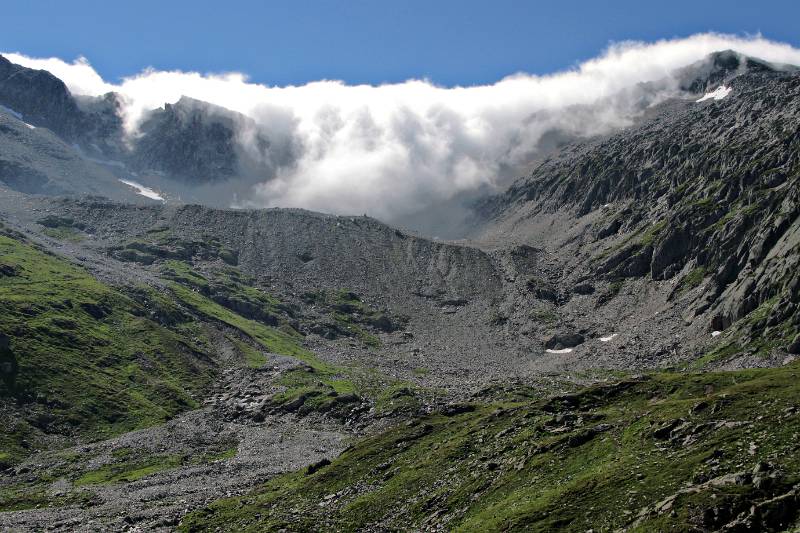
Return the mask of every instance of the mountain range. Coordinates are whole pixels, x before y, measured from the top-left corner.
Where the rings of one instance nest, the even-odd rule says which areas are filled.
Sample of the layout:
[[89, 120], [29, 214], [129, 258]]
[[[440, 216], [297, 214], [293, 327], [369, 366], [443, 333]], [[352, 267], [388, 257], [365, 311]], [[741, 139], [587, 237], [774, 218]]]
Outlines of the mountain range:
[[800, 526], [800, 465], [797, 454], [800, 335], [800, 83], [799, 69], [722, 50], [675, 73], [679, 90], [664, 99], [658, 82], [630, 88], [642, 112], [633, 124], [586, 139], [555, 128], [527, 173], [501, 191], [471, 199], [459, 239], [442, 240], [358, 214], [338, 216], [297, 209], [231, 209], [254, 185], [274, 178], [293, 153], [244, 115], [188, 97], [147, 112], [135, 136], [127, 132], [122, 95], [74, 96], [62, 81], [46, 71], [28, 69], [0, 58], [0, 213], [0, 528], [11, 530], [278, 530], [791, 531]]

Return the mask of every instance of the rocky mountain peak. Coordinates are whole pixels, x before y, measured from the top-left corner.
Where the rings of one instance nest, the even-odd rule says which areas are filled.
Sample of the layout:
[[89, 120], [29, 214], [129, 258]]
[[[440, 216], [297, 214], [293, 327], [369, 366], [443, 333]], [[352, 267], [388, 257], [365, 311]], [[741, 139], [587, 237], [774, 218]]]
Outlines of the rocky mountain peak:
[[47, 71], [31, 69], [13, 63], [0, 55], [0, 103], [23, 115], [27, 123], [47, 128], [70, 141], [78, 136], [83, 124], [83, 117], [67, 87], [61, 80]]
[[754, 74], [762, 74], [782, 72], [792, 72], [797, 70], [797, 66], [770, 63], [732, 50], [725, 50], [712, 53], [702, 60], [677, 71], [681, 89], [693, 93], [701, 93], [706, 92], [738, 76], [749, 73]]
[[236, 139], [240, 124], [247, 120], [244, 116], [224, 108], [205, 102], [184, 96], [173, 104], [166, 103], [163, 108], [151, 112], [140, 127], [140, 134], [134, 146], [134, 165], [141, 170], [153, 170], [167, 174], [182, 181], [201, 183], [223, 180], [233, 176], [238, 168], [238, 149]]

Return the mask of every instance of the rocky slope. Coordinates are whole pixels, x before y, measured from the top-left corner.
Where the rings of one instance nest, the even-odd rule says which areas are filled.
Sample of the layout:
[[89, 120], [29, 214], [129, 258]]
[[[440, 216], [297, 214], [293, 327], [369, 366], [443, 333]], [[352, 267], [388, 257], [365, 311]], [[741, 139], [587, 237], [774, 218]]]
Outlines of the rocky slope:
[[[301, 325], [306, 315], [311, 322], [332, 310], [357, 312], [362, 320], [380, 321], [379, 332], [387, 337], [366, 353], [358, 346], [354, 354], [345, 343], [346, 353], [332, 351], [332, 357], [368, 359], [370, 364], [401, 377], [415, 377], [413, 371], [426, 373], [421, 379], [442, 380], [440, 384], [449, 387], [471, 379], [505, 376], [530, 370], [529, 346], [514, 346], [498, 319], [504, 284], [494, 258], [474, 248], [436, 242], [405, 233], [365, 217], [340, 217], [286, 209], [247, 211], [218, 210], [196, 206], [139, 207], [105, 201], [72, 201], [12, 197], [0, 203], [18, 228], [41, 233], [44, 217], [79, 222], [83, 229], [66, 228], [75, 238], [54, 241], [60, 253], [69, 254], [95, 269], [101, 264], [110, 281], [119, 282], [119, 269], [134, 270], [160, 277], [171, 261], [185, 261], [200, 273], [226, 266], [235, 268], [291, 307]], [[327, 337], [345, 337], [336, 323], [325, 318], [324, 323], [302, 326], [323, 344]], [[332, 295], [352, 293], [371, 313], [334, 300]], [[455, 383], [446, 377], [462, 375]]]
[[48, 129], [34, 126], [26, 122], [12, 110], [0, 108], [0, 183], [10, 189], [30, 194], [59, 195], [99, 195], [116, 198], [121, 201], [139, 203], [148, 201], [120, 182], [117, 176], [106, 167], [87, 158]]
[[[653, 112], [652, 119], [615, 136], [567, 149], [539, 165], [529, 177], [521, 179], [504, 194], [482, 205], [493, 225], [485, 232], [485, 241], [509, 240], [553, 250], [564, 266], [556, 274], [557, 282], [570, 287], [590, 278], [607, 287], [590, 305], [603, 308], [611, 295], [626, 287], [647, 287], [659, 313], [676, 313], [697, 337], [721, 331], [719, 355], [795, 353], [798, 322], [798, 223], [799, 135], [800, 77], [796, 73], [770, 69], [759, 63], [749, 70], [745, 64], [730, 65], [712, 78], [725, 82], [731, 93], [722, 100], [668, 102]], [[657, 318], [644, 327], [654, 331], [666, 322]]]

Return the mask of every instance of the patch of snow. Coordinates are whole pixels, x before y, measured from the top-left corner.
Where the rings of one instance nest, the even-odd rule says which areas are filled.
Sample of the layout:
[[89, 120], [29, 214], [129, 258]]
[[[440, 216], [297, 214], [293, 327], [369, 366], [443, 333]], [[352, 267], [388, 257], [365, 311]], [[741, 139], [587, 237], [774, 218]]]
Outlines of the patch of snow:
[[695, 102], [698, 103], [711, 99], [716, 100], [721, 100], [728, 96], [731, 93], [732, 89], [723, 85], [722, 85], [714, 91], [707, 93], [702, 97]]
[[144, 186], [140, 184], [129, 180], [119, 179], [120, 182], [133, 188], [137, 190], [137, 194], [141, 195], [148, 198], [155, 200], [164, 201], [164, 198], [152, 189]]
[[722, 331], [712, 331], [711, 335], [712, 337], [716, 337], [722, 334]]
[[612, 340], [619, 335], [616, 333], [615, 333], [608, 336], [602, 337], [600, 339], [601, 342], [608, 342]]
[[573, 350], [573, 348], [565, 348], [563, 349], [546, 349], [545, 351], [546, 353], [555, 354], [562, 354], [571, 353]]

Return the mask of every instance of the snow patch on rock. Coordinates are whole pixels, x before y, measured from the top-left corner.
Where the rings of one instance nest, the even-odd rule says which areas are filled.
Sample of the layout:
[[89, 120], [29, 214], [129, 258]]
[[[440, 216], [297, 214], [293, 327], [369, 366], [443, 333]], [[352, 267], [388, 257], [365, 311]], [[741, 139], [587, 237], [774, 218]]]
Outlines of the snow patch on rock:
[[562, 349], [546, 349], [545, 351], [546, 353], [555, 354], [562, 354], [571, 353], [573, 350], [573, 348], [564, 348]]
[[702, 97], [695, 102], [698, 103], [711, 99], [716, 100], [721, 100], [728, 96], [731, 92], [732, 88], [722, 85], [714, 91], [707, 93]]
[[612, 340], [619, 335], [617, 333], [613, 333], [613, 334], [606, 336], [600, 338], [600, 341], [603, 342], [608, 342]]
[[164, 201], [164, 198], [152, 189], [144, 186], [136, 182], [131, 181], [123, 179], [119, 179], [120, 182], [133, 188], [136, 189], [137, 194], [151, 199], [160, 201]]

